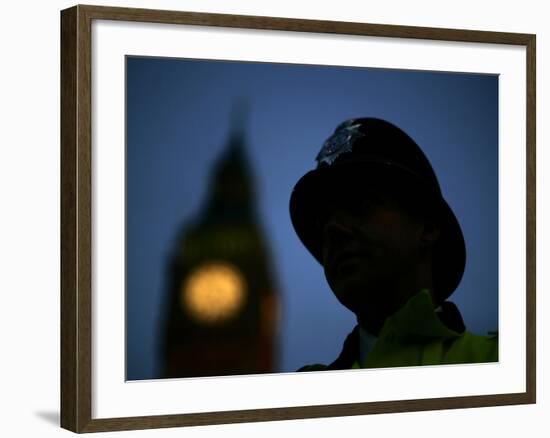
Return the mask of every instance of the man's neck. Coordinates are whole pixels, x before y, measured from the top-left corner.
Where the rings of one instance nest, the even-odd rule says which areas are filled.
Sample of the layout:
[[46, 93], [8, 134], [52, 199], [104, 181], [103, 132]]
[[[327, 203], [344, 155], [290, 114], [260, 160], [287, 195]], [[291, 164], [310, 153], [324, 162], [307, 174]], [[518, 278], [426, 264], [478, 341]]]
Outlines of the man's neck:
[[[406, 302], [392, 312], [390, 312], [386, 315], [380, 315], [382, 314], [375, 315], [365, 312], [360, 314], [356, 314], [358, 323], [361, 329], [375, 336], [378, 336], [386, 320], [406, 304]], [[421, 288], [417, 291], [426, 290], [429, 292], [434, 310], [437, 311], [440, 306], [437, 305], [434, 296], [433, 289], [425, 288]], [[411, 299], [413, 295], [408, 299]]]
[[375, 336], [378, 336], [383, 325], [386, 319], [382, 319], [376, 318], [372, 316], [366, 317], [363, 315], [357, 315], [357, 321], [361, 329]]

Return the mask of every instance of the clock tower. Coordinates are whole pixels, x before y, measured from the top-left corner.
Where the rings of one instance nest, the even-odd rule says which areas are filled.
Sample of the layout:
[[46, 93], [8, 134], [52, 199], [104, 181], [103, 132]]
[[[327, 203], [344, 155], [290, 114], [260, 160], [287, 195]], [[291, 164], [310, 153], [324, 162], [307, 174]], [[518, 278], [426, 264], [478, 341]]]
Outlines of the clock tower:
[[162, 357], [162, 378], [268, 373], [274, 371], [274, 356], [278, 302], [268, 246], [258, 222], [252, 173], [246, 155], [242, 118], [230, 135], [225, 149], [212, 169], [206, 198], [195, 220], [183, 225], [178, 233], [167, 270], [167, 303], [163, 328]]

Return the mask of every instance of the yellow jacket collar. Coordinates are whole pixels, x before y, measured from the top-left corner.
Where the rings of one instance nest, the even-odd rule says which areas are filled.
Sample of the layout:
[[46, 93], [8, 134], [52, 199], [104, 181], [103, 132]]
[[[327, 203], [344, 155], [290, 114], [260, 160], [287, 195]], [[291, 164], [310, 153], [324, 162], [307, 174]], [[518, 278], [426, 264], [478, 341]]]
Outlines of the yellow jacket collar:
[[[391, 337], [397, 340], [410, 340], [414, 339], [419, 340], [431, 338], [442, 338], [446, 339], [455, 338], [461, 335], [464, 330], [462, 319], [458, 310], [455, 305], [449, 302], [445, 302], [439, 317], [435, 310], [428, 289], [422, 289], [421, 291], [409, 299], [406, 304], [386, 320], [380, 333], [380, 338], [384, 338]], [[442, 322], [442, 318], [446, 321], [447, 325]]]

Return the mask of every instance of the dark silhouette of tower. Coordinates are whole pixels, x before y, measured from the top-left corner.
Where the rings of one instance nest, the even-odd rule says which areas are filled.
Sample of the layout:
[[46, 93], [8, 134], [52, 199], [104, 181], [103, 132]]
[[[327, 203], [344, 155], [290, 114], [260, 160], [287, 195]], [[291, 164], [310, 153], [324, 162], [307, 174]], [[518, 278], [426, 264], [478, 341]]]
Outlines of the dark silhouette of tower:
[[268, 248], [257, 219], [254, 186], [251, 169], [246, 156], [244, 129], [244, 109], [242, 106], [233, 112], [232, 130], [226, 148], [213, 166], [206, 198], [195, 220], [181, 226], [167, 268], [167, 301], [162, 350], [163, 369], [162, 378], [266, 373], [274, 371], [274, 350], [276, 346], [276, 326], [278, 307], [276, 288], [272, 272]]

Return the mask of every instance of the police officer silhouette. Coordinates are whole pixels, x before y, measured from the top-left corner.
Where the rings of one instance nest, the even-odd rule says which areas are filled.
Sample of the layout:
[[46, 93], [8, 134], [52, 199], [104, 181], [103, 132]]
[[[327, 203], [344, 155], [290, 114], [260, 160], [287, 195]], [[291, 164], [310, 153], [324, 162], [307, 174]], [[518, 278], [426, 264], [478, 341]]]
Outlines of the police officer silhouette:
[[465, 268], [466, 252], [463, 234], [455, 215], [443, 197], [437, 178], [427, 158], [413, 139], [395, 125], [377, 118], [356, 118], [341, 123], [323, 145], [316, 158], [317, 166], [299, 179], [290, 196], [290, 214], [293, 226], [302, 243], [323, 267], [328, 284], [340, 303], [355, 314], [358, 323], [346, 339], [340, 355], [330, 364], [312, 364], [301, 367], [298, 371], [304, 371], [487, 362], [498, 361], [498, 339], [496, 335], [481, 336], [468, 332], [457, 307], [447, 300], [460, 283]]

